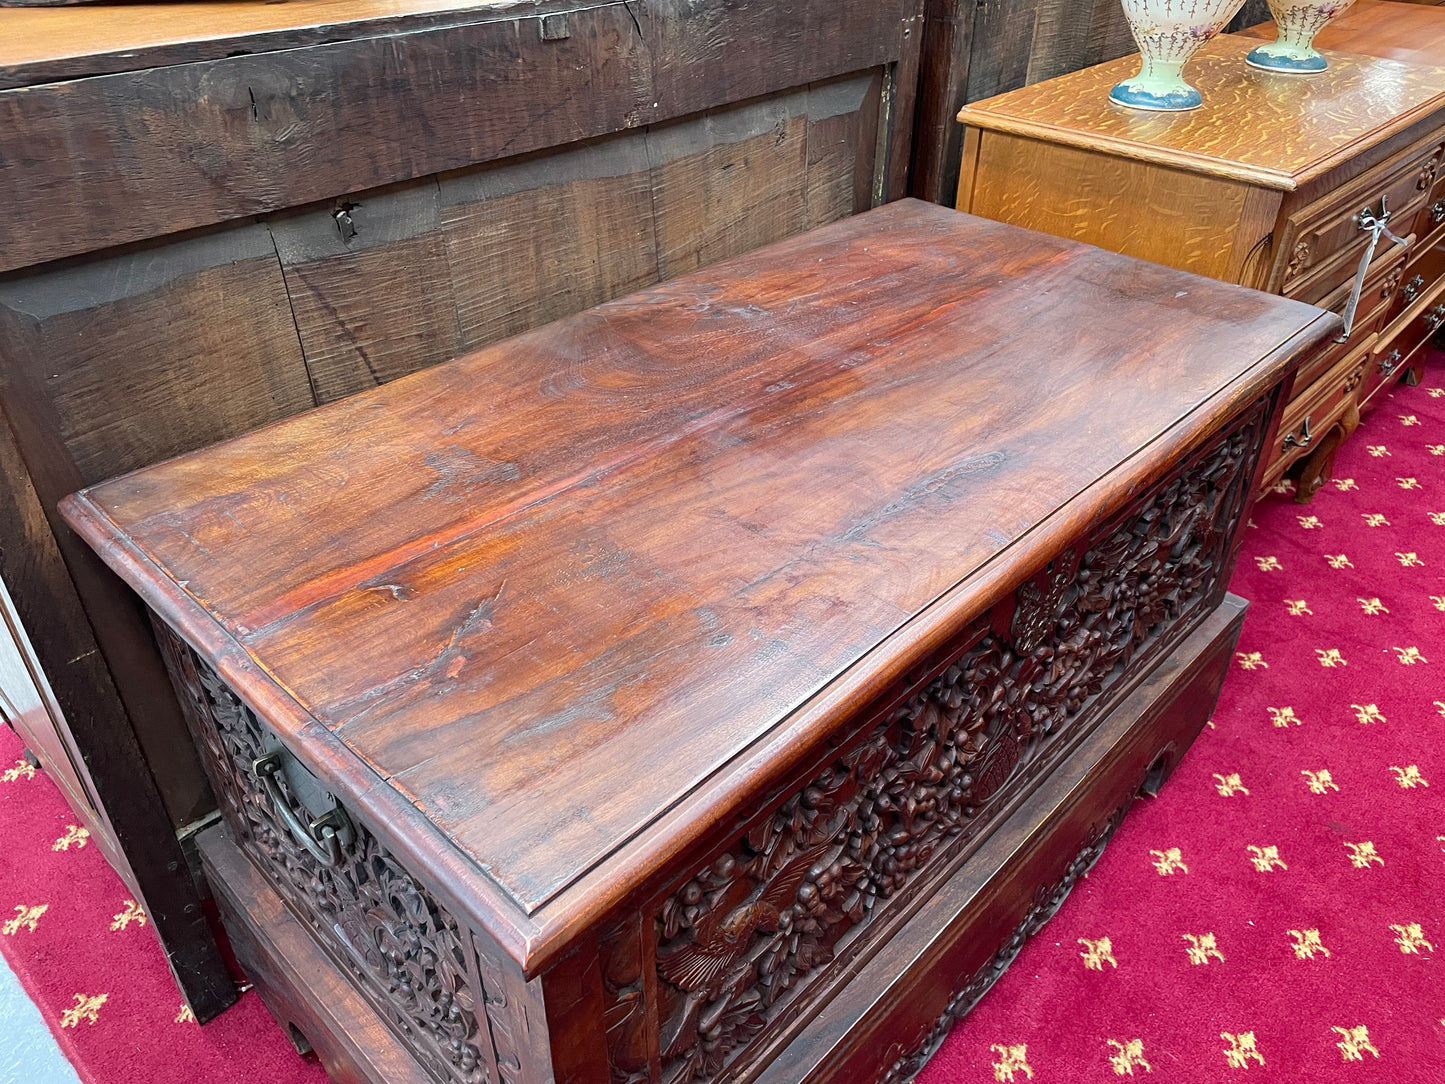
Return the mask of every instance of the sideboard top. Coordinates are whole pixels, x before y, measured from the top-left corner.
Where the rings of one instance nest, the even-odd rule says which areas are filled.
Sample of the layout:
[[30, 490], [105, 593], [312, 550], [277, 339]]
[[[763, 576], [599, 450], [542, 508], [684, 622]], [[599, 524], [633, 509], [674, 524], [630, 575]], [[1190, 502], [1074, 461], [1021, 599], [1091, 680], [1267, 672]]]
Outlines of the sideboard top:
[[1338, 319], [1312, 307], [915, 201], [902, 201], [615, 301], [377, 389], [83, 491], [62, 504], [67, 520], [272, 723], [298, 757], [437, 876], [492, 895], [476, 919], [529, 961], [718, 822], [753, 807], [779, 773], [825, 743], [840, 725], [1069, 541], [1278, 380], [1285, 366], [1334, 330]]
[[[1355, 4], [1331, 21], [1316, 37], [1315, 42], [1320, 49], [1362, 54], [1427, 65], [1445, 65], [1445, 8], [1432, 4], [1392, 2], [1388, 0], [1356, 0]], [[1273, 40], [1276, 28], [1274, 22], [1267, 22], [1240, 32], [1244, 36], [1256, 39]]]
[[1208, 42], [1184, 72], [1205, 97], [1202, 108], [1183, 113], [1153, 113], [1123, 108], [1107, 100], [1110, 88], [1138, 71], [1139, 57], [1133, 55], [1025, 87], [963, 107], [957, 118], [965, 124], [1228, 178], [1272, 189], [1293, 190], [1372, 146], [1445, 109], [1445, 68], [1348, 53], [1329, 53], [1330, 68], [1316, 76], [1279, 75], [1248, 67], [1244, 58], [1258, 40], [1234, 35], [1221, 35]]

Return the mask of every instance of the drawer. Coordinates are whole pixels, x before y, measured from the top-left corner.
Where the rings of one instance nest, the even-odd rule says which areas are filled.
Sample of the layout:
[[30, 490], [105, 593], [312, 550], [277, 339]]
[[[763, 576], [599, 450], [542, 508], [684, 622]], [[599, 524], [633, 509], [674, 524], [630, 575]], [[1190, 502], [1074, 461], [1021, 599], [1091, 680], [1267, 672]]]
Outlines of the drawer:
[[[1385, 381], [1392, 375], [1391, 364], [1396, 365], [1413, 353], [1445, 324], [1445, 234], [1441, 234], [1434, 244], [1412, 261], [1405, 271], [1406, 276], [1391, 307], [1390, 322], [1382, 334], [1378, 351], [1381, 355], [1380, 381]], [[1372, 385], [1367, 395], [1375, 390]]]
[[1327, 295], [1337, 286], [1343, 265], [1355, 265], [1368, 242], [1368, 233], [1359, 227], [1362, 211], [1379, 212], [1383, 201], [1391, 213], [1391, 229], [1399, 236], [1406, 237], [1434, 187], [1443, 149], [1438, 138], [1423, 147], [1418, 146], [1377, 167], [1291, 216], [1285, 225], [1281, 247], [1288, 260], [1280, 278], [1279, 292], [1291, 297], [1312, 302]]
[[1275, 439], [1271, 464], [1265, 475], [1266, 487], [1278, 480], [1293, 463], [1311, 452], [1337, 422], [1347, 418], [1347, 429], [1353, 430], [1358, 409], [1359, 395], [1378, 337], [1372, 334], [1361, 341], [1322, 378], [1306, 388], [1292, 400], [1286, 409]]
[[[1384, 326], [1394, 307], [1404, 274], [1405, 250], [1397, 248], [1388, 260], [1379, 260], [1366, 279], [1350, 339], [1337, 340], [1328, 348], [1302, 365], [1296, 378], [1297, 394], [1307, 393], [1313, 384], [1348, 355], [1357, 350], [1360, 344]], [[1351, 277], [1321, 303], [1321, 307], [1342, 315], [1354, 282]]]
[[1441, 171], [1441, 175], [1437, 177], [1433, 188], [1426, 198], [1425, 203], [1417, 214], [1412, 228], [1416, 235], [1423, 237], [1430, 235], [1445, 225], [1445, 171]]
[[1445, 275], [1445, 231], [1441, 231], [1428, 242], [1428, 247], [1417, 248], [1412, 254], [1404, 275], [1404, 279], [1391, 307], [1390, 320], [1392, 324], [1410, 310], [1419, 307], [1422, 300], [1433, 294]]

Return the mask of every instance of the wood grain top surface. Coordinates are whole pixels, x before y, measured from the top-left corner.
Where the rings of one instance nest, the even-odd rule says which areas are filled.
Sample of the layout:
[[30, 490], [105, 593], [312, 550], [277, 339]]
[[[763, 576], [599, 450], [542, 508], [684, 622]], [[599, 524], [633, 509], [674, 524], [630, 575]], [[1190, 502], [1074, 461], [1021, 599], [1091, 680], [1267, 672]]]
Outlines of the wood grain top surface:
[[[229, 674], [241, 694], [267, 712], [287, 743], [316, 765], [299, 734], [325, 727], [467, 856], [530, 914], [603, 863], [624, 871], [633, 843], [701, 786], [729, 776], [846, 676], [914, 666], [899, 643], [920, 613], [943, 607], [959, 627], [990, 601], [968, 585], [1007, 563], [994, 598], [1047, 558], [1040, 523], [1100, 515], [1104, 477], [1121, 504], [1144, 468], [1119, 468], [1144, 452], [1174, 455], [1206, 435], [1200, 417], [1241, 408], [1338, 322], [1315, 308], [914, 201], [902, 201], [664, 284], [226, 443], [90, 488], [62, 505], [68, 520], [153, 606], [213, 658], [239, 644], [249, 661]], [[366, 788], [328, 778], [351, 801]]]
[[[1325, 50], [1362, 54], [1418, 64], [1445, 66], [1445, 8], [1427, 4], [1398, 3], [1387, 0], [1358, 0], [1353, 6], [1326, 26], [1315, 38], [1316, 47]], [[1274, 22], [1267, 22], [1240, 32], [1246, 37], [1272, 41], [1276, 35]]]
[[1266, 72], [1246, 66], [1245, 57], [1257, 39], [1222, 34], [1206, 44], [1185, 69], [1185, 77], [1203, 92], [1203, 107], [1184, 113], [1153, 113], [1123, 108], [1107, 100], [1111, 86], [1138, 71], [1138, 55], [1105, 63], [966, 106], [957, 119], [969, 124], [1230, 178], [1289, 191], [1374, 144], [1438, 112], [1445, 112], [1445, 68], [1357, 54], [1331, 53], [1329, 70], [1311, 78]]

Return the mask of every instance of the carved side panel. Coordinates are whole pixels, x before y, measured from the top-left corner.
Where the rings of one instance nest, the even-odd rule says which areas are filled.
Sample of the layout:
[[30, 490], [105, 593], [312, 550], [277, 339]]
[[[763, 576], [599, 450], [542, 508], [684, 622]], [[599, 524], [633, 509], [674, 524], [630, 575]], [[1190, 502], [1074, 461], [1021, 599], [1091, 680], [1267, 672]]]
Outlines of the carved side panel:
[[[354, 837], [335, 866], [327, 868], [296, 842], [251, 768], [254, 762], [271, 750], [259, 720], [200, 658], [157, 621], [158, 638], [195, 737], [202, 746], [223, 813], [238, 844], [419, 1062], [436, 1080], [450, 1084], [489, 1084], [490, 1038], [479, 1026], [482, 987], [470, 936], [434, 897], [388, 853], [364, 826], [353, 821]], [[296, 797], [286, 792], [285, 798], [297, 807]]]
[[674, 1084], [711, 1079], [746, 1054], [749, 1044], [839, 979], [834, 957], [865, 951], [874, 920], [916, 888], [919, 871], [943, 869], [1044, 775], [1095, 725], [1112, 699], [1192, 629], [1220, 594], [1269, 415], [1269, 402], [1261, 401], [1210, 446], [1190, 458], [1123, 512], [1062, 553], [1006, 601], [992, 631], [964, 650], [942, 673], [861, 731], [864, 737], [823, 764], [811, 780], [769, 814], [741, 826], [738, 837], [666, 896], [652, 913], [653, 991], [634, 974], [637, 959], [619, 933], [609, 940], [626, 964], [613, 966], [605, 983], [613, 1080], [626, 1084], [651, 1078]]

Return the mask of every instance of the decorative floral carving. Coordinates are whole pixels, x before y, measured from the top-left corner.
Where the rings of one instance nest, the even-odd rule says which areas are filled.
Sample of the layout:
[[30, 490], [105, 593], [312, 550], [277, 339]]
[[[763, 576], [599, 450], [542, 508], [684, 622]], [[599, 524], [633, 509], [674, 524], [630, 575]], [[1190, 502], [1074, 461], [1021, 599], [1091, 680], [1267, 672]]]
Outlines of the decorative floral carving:
[[354, 824], [355, 838], [336, 867], [323, 867], [294, 839], [253, 772], [253, 763], [268, 752], [261, 723], [212, 669], [167, 630], [158, 628], [163, 649], [194, 730], [203, 741], [224, 815], [238, 842], [293, 910], [309, 925], [317, 941], [348, 974], [411, 1052], [437, 1080], [457, 1084], [485, 1084], [488, 1080], [478, 1023], [480, 988], [469, 940], [449, 913], [398, 863], [362, 824]]
[[[1220, 584], [1260, 443], [1267, 410], [1262, 402], [1209, 449], [1186, 462], [1077, 549], [1069, 549], [1015, 593], [1009, 634], [987, 633], [923, 688], [879, 719], [866, 738], [832, 759], [815, 777], [668, 896], [655, 919], [659, 1046], [664, 1084], [683, 1084], [717, 1075], [869, 921], [936, 854], [976, 836], [996, 810], [1054, 764], [1101, 715], [1091, 707], [1126, 673], [1143, 672], [1135, 660], [1167, 649], [1189, 629], [1192, 617]], [[609, 982], [609, 1038], [616, 1081], [629, 1081], [644, 1070], [640, 985]]]
[[1312, 244], [1309, 238], [1298, 240], [1286, 269], [1285, 280], [1289, 282], [1298, 276], [1310, 263], [1312, 256]]
[[1423, 165], [1417, 181], [1417, 191], [1428, 191], [1435, 183], [1442, 160], [1442, 149], [1437, 149]]

